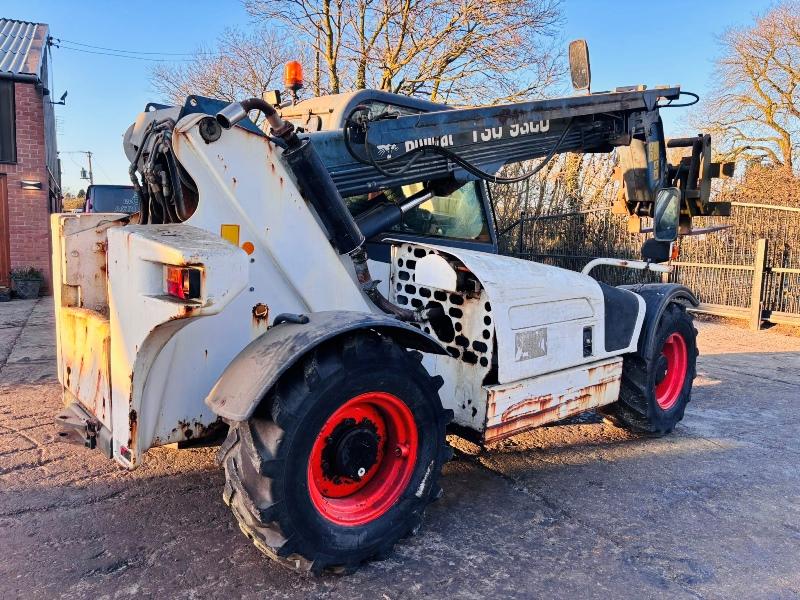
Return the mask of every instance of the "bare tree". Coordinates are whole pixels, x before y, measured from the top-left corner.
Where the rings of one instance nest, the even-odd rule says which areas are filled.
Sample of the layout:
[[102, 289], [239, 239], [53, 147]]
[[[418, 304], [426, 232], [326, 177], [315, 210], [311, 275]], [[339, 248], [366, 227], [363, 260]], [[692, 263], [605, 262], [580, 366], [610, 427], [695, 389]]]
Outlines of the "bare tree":
[[[734, 201], [800, 207], [800, 177], [784, 166], [771, 166], [755, 163], [746, 165], [741, 177], [733, 179], [723, 180], [717, 199], [723, 201]], [[776, 227], [781, 224], [775, 222]], [[744, 225], [747, 230], [750, 228]]]
[[704, 115], [707, 130], [721, 138], [723, 159], [734, 159], [743, 155], [762, 159], [773, 165], [781, 165], [791, 169], [797, 156], [798, 146], [797, 137], [800, 124], [800, 99], [797, 94], [800, 83], [800, 2], [788, 1], [777, 5], [758, 18], [753, 25], [728, 31], [722, 38], [723, 54], [717, 62], [715, 82], [716, 90], [708, 102]]
[[297, 58], [287, 41], [273, 31], [262, 28], [250, 33], [245, 33], [235, 29], [226, 30], [220, 38], [216, 49], [199, 49], [194, 59], [188, 63], [159, 64], [151, 72], [151, 82], [155, 90], [175, 104], [182, 104], [188, 95], [196, 94], [232, 101], [249, 96], [260, 96], [263, 91], [281, 86], [282, 67], [289, 58]]
[[555, 82], [562, 72], [558, 27], [561, 21], [560, 0], [461, 0], [310, 0], [244, 0], [248, 12], [265, 25], [278, 24], [287, 35], [313, 50], [312, 92], [331, 93], [368, 87], [441, 101], [482, 103], [537, 95]]

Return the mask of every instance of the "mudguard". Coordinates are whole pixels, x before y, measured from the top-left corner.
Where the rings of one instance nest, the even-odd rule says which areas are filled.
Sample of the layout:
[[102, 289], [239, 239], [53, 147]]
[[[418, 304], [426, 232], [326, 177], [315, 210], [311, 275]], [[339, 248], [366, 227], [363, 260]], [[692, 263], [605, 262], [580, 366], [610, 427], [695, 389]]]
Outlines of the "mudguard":
[[690, 289], [682, 285], [669, 283], [653, 283], [649, 284], [624, 285], [619, 287], [631, 291], [643, 297], [646, 305], [645, 319], [643, 323], [638, 345], [638, 353], [643, 356], [649, 356], [653, 350], [652, 346], [660, 319], [670, 302], [676, 302], [698, 306], [699, 301]]
[[216, 414], [231, 421], [243, 421], [248, 419], [266, 394], [282, 375], [303, 356], [322, 343], [352, 331], [367, 329], [377, 331], [392, 338], [404, 347], [417, 349], [428, 353], [447, 354], [437, 340], [420, 330], [387, 315], [350, 311], [325, 311], [300, 316], [299, 322], [283, 322], [271, 328], [244, 348], [225, 369], [205, 401]]

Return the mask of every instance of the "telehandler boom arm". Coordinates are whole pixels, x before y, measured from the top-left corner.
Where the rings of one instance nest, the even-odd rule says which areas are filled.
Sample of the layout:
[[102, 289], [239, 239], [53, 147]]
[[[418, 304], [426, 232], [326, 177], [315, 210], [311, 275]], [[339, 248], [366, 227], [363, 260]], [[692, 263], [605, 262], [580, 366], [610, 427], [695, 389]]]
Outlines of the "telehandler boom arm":
[[678, 86], [649, 89], [638, 87], [586, 95], [502, 105], [408, 114], [392, 107], [383, 107], [377, 112], [372, 105], [359, 105], [349, 111], [343, 129], [306, 134], [314, 143], [341, 195], [350, 196], [421, 181], [484, 179], [498, 184], [517, 181], [533, 173], [525, 173], [513, 179], [501, 177], [497, 173], [504, 165], [545, 157], [544, 163], [559, 152], [609, 152], [618, 147], [625, 207], [630, 215], [651, 216], [654, 197], [659, 189], [674, 185], [682, 189], [686, 222], [693, 216], [724, 213], [726, 206], [710, 204], [708, 180], [720, 172], [710, 164], [708, 135], [680, 145], [691, 147], [693, 153], [686, 165], [673, 166], [668, 163], [666, 148], [673, 146], [665, 140], [659, 109], [673, 104], [682, 94]]

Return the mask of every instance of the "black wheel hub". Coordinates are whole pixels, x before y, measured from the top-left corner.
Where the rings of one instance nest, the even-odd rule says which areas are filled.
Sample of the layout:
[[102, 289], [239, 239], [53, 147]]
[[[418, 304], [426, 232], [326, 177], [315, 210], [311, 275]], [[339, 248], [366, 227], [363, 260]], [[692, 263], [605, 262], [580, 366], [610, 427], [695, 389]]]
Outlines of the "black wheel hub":
[[377, 462], [380, 441], [376, 427], [370, 420], [365, 418], [359, 424], [353, 419], [347, 419], [339, 424], [326, 441], [326, 445], [323, 451], [323, 473], [335, 482], [342, 477], [357, 481], [364, 477]]

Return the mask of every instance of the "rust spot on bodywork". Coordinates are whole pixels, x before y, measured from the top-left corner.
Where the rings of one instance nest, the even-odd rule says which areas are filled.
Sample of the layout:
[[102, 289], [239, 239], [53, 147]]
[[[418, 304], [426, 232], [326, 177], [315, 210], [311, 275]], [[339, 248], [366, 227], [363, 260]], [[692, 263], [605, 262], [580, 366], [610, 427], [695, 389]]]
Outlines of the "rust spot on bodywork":
[[269, 313], [269, 308], [266, 304], [262, 303], [258, 303], [252, 307], [252, 319], [253, 325], [257, 327], [266, 325], [268, 323]]
[[166, 439], [157, 437], [153, 441], [154, 446], [177, 442], [189, 444], [203, 438], [214, 437], [223, 432], [226, 425], [220, 417], [207, 425], [200, 420], [189, 420], [185, 419], [178, 421], [177, 426], [173, 428]]
[[179, 314], [171, 316], [168, 320], [173, 321], [188, 318], [193, 316], [195, 312], [202, 308], [198, 305], [182, 305]]
[[[592, 367], [587, 370], [588, 380], [596, 382], [582, 388], [566, 390], [555, 397], [551, 394], [530, 397], [515, 403], [501, 412], [500, 422], [488, 425], [484, 433], [484, 442], [493, 442], [538, 427], [547, 423], [558, 421], [593, 408], [617, 401], [621, 369], [619, 362]], [[498, 391], [489, 391], [487, 413], [489, 420], [497, 414]]]
[[95, 400], [98, 396], [101, 400], [101, 418], [105, 420], [105, 410], [106, 402], [104, 392], [104, 380], [102, 371], [98, 370], [97, 373], [94, 395]]
[[138, 417], [137, 412], [132, 408], [129, 413], [129, 434], [128, 447], [129, 449], [133, 448], [136, 441], [137, 436], [138, 422]]
[[179, 421], [178, 426], [183, 436], [187, 439], [191, 439], [194, 434], [191, 423], [187, 421]]
[[537, 413], [542, 411], [547, 404], [552, 402], [553, 399], [551, 393], [546, 395], [538, 396], [524, 400], [512, 406], [504, 411], [501, 415], [501, 422], [509, 422], [514, 420], [517, 415], [529, 413]]

